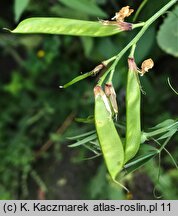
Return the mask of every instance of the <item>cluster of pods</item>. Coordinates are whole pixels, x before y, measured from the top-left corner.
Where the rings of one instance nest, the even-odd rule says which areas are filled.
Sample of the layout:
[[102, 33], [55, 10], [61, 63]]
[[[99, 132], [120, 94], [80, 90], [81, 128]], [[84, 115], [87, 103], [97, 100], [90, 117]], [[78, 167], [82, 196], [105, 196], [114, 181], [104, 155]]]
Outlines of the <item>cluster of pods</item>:
[[151, 59], [145, 60], [142, 64], [142, 68], [140, 71], [137, 67], [134, 58], [128, 58], [128, 64], [129, 68], [128, 72], [126, 92], [126, 137], [124, 143], [121, 139], [115, 127], [113, 117], [113, 113], [116, 117], [118, 113], [115, 91], [111, 83], [105, 83], [105, 91], [103, 91], [102, 87], [98, 85], [94, 87], [95, 103], [95, 124], [98, 137], [100, 145], [107, 168], [110, 175], [115, 182], [118, 175], [123, 168], [126, 163], [135, 156], [139, 149], [141, 141], [141, 134], [140, 111], [141, 89], [138, 80], [138, 73], [143, 73], [153, 66], [153, 63]]

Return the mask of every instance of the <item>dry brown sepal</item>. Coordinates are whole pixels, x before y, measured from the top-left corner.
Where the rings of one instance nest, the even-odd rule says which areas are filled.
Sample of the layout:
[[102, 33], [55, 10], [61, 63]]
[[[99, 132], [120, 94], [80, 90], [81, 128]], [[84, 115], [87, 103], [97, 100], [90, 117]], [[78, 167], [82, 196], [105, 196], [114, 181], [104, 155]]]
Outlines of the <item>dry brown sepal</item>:
[[115, 16], [111, 19], [114, 20], [116, 20], [118, 22], [124, 22], [124, 20], [125, 18], [130, 16], [134, 11], [133, 9], [130, 9], [130, 6], [125, 6], [124, 8], [123, 6], [119, 12], [116, 12]]
[[112, 84], [113, 83], [106, 83], [105, 86], [105, 93], [110, 103], [112, 109], [114, 113], [116, 119], [117, 121], [118, 111], [118, 106], [116, 96], [115, 90]]
[[114, 25], [118, 26], [118, 28], [122, 31], [127, 31], [132, 30], [132, 23], [124, 22], [124, 19], [132, 14], [134, 10], [129, 8], [131, 7], [130, 6], [126, 6], [126, 7], [121, 8], [121, 10], [115, 14], [115, 16], [111, 19], [115, 21], [103, 20], [98, 19], [100, 20], [98, 21], [104, 25]]
[[151, 69], [153, 68], [154, 64], [153, 60], [150, 58], [145, 60], [144, 60], [141, 65], [141, 70], [139, 70], [139, 72], [141, 75], [142, 76]]
[[101, 70], [107, 66], [103, 61], [102, 63], [96, 66], [93, 70], [93, 75], [94, 75], [98, 74]]

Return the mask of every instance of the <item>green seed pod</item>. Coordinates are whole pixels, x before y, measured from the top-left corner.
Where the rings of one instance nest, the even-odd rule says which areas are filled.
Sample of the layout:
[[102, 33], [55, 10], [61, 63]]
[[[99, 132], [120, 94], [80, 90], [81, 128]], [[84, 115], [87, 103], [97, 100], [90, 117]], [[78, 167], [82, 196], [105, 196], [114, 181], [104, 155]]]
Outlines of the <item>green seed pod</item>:
[[115, 127], [114, 123], [112, 119], [112, 112], [107, 98], [105, 94], [100, 86], [96, 86], [94, 89], [95, 99], [95, 124], [98, 137], [99, 141], [108, 171], [114, 182], [119, 172], [123, 167], [124, 159], [124, 152], [122, 143], [120, 138]]
[[141, 97], [140, 92], [140, 88], [138, 80], [138, 76], [137, 67], [133, 58], [129, 58], [128, 61], [129, 68], [127, 81], [126, 100], [126, 136], [125, 157], [125, 163], [134, 157], [138, 151], [140, 146], [141, 140], [141, 133], [140, 112], [140, 103]]
[[105, 93], [108, 98], [108, 99], [110, 103], [111, 107], [116, 119], [117, 119], [118, 113], [118, 107], [116, 98], [116, 94], [113, 86], [112, 83], [106, 83], [105, 86]]

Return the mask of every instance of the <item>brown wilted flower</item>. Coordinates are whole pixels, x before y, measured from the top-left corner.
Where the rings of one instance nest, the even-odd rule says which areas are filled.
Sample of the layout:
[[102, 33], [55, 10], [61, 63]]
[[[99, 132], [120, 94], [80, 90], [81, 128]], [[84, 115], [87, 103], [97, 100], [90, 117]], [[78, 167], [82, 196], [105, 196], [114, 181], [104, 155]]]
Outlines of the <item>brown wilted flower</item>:
[[122, 31], [127, 31], [132, 30], [132, 23], [125, 22], [119, 21], [115, 21], [103, 20], [99, 19], [99, 22], [103, 25], [113, 25], [118, 27], [118, 29], [120, 29]]
[[93, 70], [93, 75], [95, 75], [99, 73], [104, 67], [106, 67], [105, 63], [103, 61], [102, 63], [96, 66]]
[[98, 19], [100, 20], [98, 21], [104, 25], [114, 25], [118, 26], [118, 28], [122, 31], [127, 31], [132, 30], [132, 24], [127, 22], [124, 22], [124, 19], [132, 14], [134, 10], [129, 8], [131, 7], [130, 6], [126, 6], [126, 7], [121, 8], [121, 10], [115, 14], [115, 16], [111, 19], [115, 21], [103, 20]]
[[130, 16], [134, 11], [133, 9], [130, 9], [130, 6], [125, 6], [124, 8], [123, 6], [119, 12], [116, 12], [115, 16], [111, 19], [114, 20], [116, 20], [118, 22], [124, 22], [124, 20], [125, 18]]
[[105, 93], [108, 98], [112, 109], [115, 115], [116, 121], [117, 119], [118, 111], [118, 107], [117, 102], [115, 90], [112, 84], [113, 83], [106, 83], [105, 86]]
[[98, 99], [96, 98], [101, 97], [104, 103], [107, 110], [110, 114], [112, 117], [112, 113], [110, 105], [106, 95], [102, 89], [100, 85], [99, 87], [98, 85], [94, 87], [94, 91], [95, 99]]
[[153, 68], [154, 64], [153, 60], [150, 58], [145, 60], [142, 62], [141, 69], [141, 71], [140, 72], [142, 77], [146, 72], [148, 72], [149, 69]]
[[138, 69], [136, 64], [134, 58], [128, 58], [128, 62], [129, 68], [130, 71], [137, 72]]
[[135, 62], [134, 58], [129, 57], [128, 60], [129, 72], [134, 72], [137, 78], [137, 81], [141, 91], [143, 94], [146, 94], [144, 90], [142, 88], [138, 75], [138, 73], [141, 73], [142, 74], [141, 70], [138, 68]]

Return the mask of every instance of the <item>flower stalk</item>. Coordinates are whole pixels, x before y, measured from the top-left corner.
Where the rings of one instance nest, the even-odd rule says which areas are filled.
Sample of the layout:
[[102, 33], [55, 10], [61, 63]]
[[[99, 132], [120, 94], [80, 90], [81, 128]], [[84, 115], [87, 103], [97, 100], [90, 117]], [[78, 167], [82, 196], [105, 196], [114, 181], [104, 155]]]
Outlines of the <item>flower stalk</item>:
[[172, 0], [169, 2], [157, 12], [143, 24], [143, 26], [136, 36], [127, 44], [127, 46], [116, 55], [111, 58], [105, 61], [114, 61], [112, 65], [108, 69], [103, 76], [104, 77], [101, 77], [99, 81], [99, 85], [101, 85], [102, 84], [109, 73], [112, 72], [112, 78], [114, 73], [114, 72], [117, 65], [122, 56], [134, 45], [138, 44], [137, 43], [149, 27], [154, 21], [155, 21], [162, 15], [171, 7], [176, 3], [177, 3], [177, 0]]

